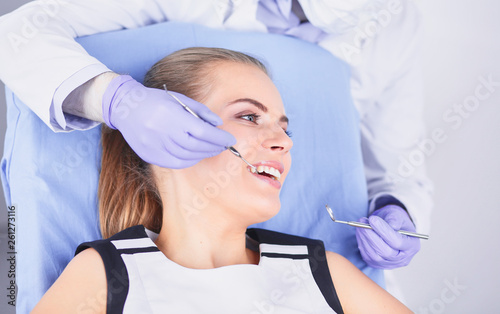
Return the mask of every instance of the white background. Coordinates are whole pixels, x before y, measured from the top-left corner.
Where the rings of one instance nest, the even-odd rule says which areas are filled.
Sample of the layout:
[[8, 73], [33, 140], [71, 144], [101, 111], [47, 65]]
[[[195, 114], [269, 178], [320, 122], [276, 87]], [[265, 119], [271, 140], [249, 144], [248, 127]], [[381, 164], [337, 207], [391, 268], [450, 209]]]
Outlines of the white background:
[[[481, 101], [477, 110], [472, 112], [457, 129], [443, 119], [443, 114], [456, 104], [463, 104], [465, 98], [474, 95], [476, 87], [480, 84], [478, 77], [491, 75], [495, 81], [500, 83], [500, 37], [497, 32], [500, 28], [500, 2], [493, 0], [443, 0], [439, 1], [418, 1], [423, 13], [425, 29], [424, 56], [424, 70], [426, 105], [425, 117], [428, 133], [437, 128], [442, 128], [448, 136], [447, 140], [436, 147], [435, 151], [428, 159], [428, 172], [435, 185], [435, 208], [433, 214], [431, 240], [422, 242], [422, 249], [409, 266], [395, 272], [402, 282], [402, 289], [407, 300], [406, 304], [417, 313], [500, 313], [500, 249], [500, 160], [500, 86], [496, 87], [490, 98]], [[458, 284], [461, 288], [453, 292], [448, 286]]]
[[[437, 144], [427, 158], [428, 171], [435, 184], [435, 208], [432, 218], [431, 240], [422, 242], [422, 249], [409, 266], [393, 272], [399, 279], [407, 306], [418, 313], [500, 313], [500, 302], [496, 299], [500, 294], [500, 187], [500, 86], [495, 86], [489, 98], [482, 100], [474, 111], [464, 110], [468, 116], [458, 128], [443, 119], [445, 112], [463, 103], [466, 98], [474, 95], [476, 87], [481, 84], [479, 77], [492, 77], [493, 81], [500, 83], [500, 37], [497, 33], [500, 29], [500, 2], [495, 0], [444, 0], [438, 1], [418, 0], [424, 19], [425, 37], [423, 50], [426, 105], [425, 116], [429, 137], [432, 131], [441, 128], [447, 136], [446, 142]], [[14, 313], [14, 309], [7, 305], [6, 291], [7, 285], [6, 255], [7, 249], [5, 240], [6, 226], [6, 207], [0, 194], [0, 292], [0, 313]], [[3, 152], [3, 135], [5, 131], [5, 105], [3, 86], [0, 81], [0, 153]], [[27, 2], [23, 0], [1, 0], [0, 5], [0, 16]]]

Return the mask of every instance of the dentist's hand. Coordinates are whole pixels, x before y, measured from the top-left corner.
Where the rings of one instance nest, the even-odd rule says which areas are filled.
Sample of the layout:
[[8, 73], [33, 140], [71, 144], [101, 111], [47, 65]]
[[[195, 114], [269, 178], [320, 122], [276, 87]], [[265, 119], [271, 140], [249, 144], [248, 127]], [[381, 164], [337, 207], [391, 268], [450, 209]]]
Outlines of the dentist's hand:
[[420, 250], [420, 239], [404, 235], [397, 232], [397, 230], [415, 231], [415, 226], [404, 209], [396, 205], [387, 205], [373, 212], [368, 219], [363, 217], [359, 221], [364, 223], [368, 223], [372, 226], [373, 230], [360, 228], [356, 228], [356, 235], [359, 247], [362, 257], [367, 264], [375, 268], [391, 269], [408, 265], [413, 256]]
[[106, 124], [113, 129], [118, 129], [132, 149], [145, 161], [159, 166], [176, 169], [190, 167], [205, 158], [214, 156], [224, 151], [227, 146], [235, 145], [236, 139], [231, 134], [215, 127], [222, 124], [222, 120], [214, 113], [204, 105], [181, 94], [175, 93], [177, 97], [201, 117], [204, 121], [197, 118], [185, 110], [176, 100], [163, 90], [145, 87], [128, 75], [122, 75], [113, 79], [105, 91], [102, 102], [103, 118]]

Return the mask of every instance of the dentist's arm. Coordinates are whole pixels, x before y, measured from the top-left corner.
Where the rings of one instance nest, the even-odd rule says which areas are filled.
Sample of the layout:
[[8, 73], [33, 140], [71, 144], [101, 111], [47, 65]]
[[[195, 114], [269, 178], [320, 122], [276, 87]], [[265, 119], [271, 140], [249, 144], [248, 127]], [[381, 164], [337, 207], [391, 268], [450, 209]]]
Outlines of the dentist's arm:
[[102, 99], [108, 86], [114, 78], [120, 75], [110, 71], [111, 72], [105, 72], [91, 79], [71, 92], [65, 99], [62, 105], [63, 112], [76, 116], [101, 123], [104, 122], [102, 111]]
[[[216, 155], [236, 142], [232, 135], [215, 127], [223, 122], [204, 105], [186, 97], [182, 99], [199, 114], [207, 123], [193, 117], [163, 91], [145, 87], [131, 78], [110, 72], [108, 68], [91, 56], [75, 41], [75, 37], [113, 30], [138, 27], [167, 20], [167, 14], [179, 19], [190, 13], [186, 21], [203, 18], [203, 14], [214, 14], [209, 10], [215, 8], [212, 3], [206, 2], [195, 12], [191, 10], [188, 2], [164, 1], [108, 1], [87, 0], [70, 2], [56, 1], [34, 1], [0, 18], [0, 78], [54, 131], [68, 131], [74, 129], [87, 129], [102, 122], [120, 131], [133, 150], [145, 161], [164, 167], [175, 168], [189, 167], [202, 159]], [[144, 96], [140, 99], [129, 96], [139, 91]]]
[[[137, 1], [118, 1], [114, 0], [104, 1], [93, 0], [79, 1], [56, 1], [33, 1], [8, 14], [0, 17], [0, 79], [54, 131], [66, 131], [74, 129], [84, 129], [97, 125], [97, 123], [74, 116], [66, 117], [62, 111], [62, 104], [65, 98], [80, 85], [109, 70], [106, 66], [90, 55], [76, 42], [74, 38], [101, 32], [138, 27], [166, 20], [166, 16], [155, 0]], [[66, 125], [73, 122], [76, 126]]]
[[395, 231], [399, 229], [429, 233], [430, 214], [432, 207], [432, 184], [425, 174], [425, 161], [433, 148], [426, 145], [423, 150], [421, 143], [425, 138], [425, 130], [423, 120], [423, 94], [421, 68], [419, 53], [421, 45], [420, 37], [421, 27], [419, 12], [411, 1], [401, 3], [402, 11], [393, 15], [390, 24], [380, 30], [366, 48], [364, 61], [353, 72], [353, 79], [366, 89], [356, 89], [353, 93], [361, 112], [361, 140], [370, 205], [370, 214], [369, 221], [375, 230], [356, 230], [358, 245], [364, 260], [371, 266], [379, 268], [394, 268], [407, 265], [420, 248], [420, 240], [399, 234]]
[[177, 97], [198, 114], [203, 119], [198, 119], [186, 111], [176, 100], [163, 90], [145, 87], [128, 75], [120, 75], [110, 72], [106, 72], [80, 86], [68, 96], [63, 104], [65, 112], [105, 123], [108, 127], [119, 130], [127, 142], [139, 157], [149, 163], [168, 168], [184, 168], [192, 166], [202, 159], [214, 156], [225, 150], [229, 146], [233, 145], [237, 142], [231, 134], [215, 127], [222, 124], [222, 120], [204, 105], [181, 94], [175, 93]]
[[[170, 20], [198, 23], [216, 27], [221, 25], [217, 13], [217, 7], [212, 1], [142, 0], [105, 0], [52, 0], [50, 1], [33, 1], [8, 14], [0, 17], [0, 79], [49, 127], [56, 132], [89, 129], [99, 123], [71, 114], [65, 114], [62, 109], [62, 105], [68, 95], [82, 85], [98, 75], [110, 71], [107, 67], [90, 55], [73, 38], [104, 32], [139, 27]], [[88, 90], [93, 91], [95, 83]]]

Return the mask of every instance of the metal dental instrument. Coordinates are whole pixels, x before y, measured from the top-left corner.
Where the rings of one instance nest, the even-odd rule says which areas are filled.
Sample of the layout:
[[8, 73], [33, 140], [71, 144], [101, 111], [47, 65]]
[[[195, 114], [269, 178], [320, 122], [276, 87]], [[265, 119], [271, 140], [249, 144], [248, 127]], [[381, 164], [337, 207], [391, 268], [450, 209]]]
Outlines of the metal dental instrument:
[[236, 156], [240, 158], [250, 167], [256, 172], [257, 172], [257, 168], [251, 164], [244, 158], [241, 155], [233, 146], [228, 147], [229, 152], [230, 151]]
[[[363, 228], [368, 229], [374, 229], [368, 224], [352, 221], [343, 221], [335, 219], [335, 217], [331, 208], [330, 208], [327, 203], [326, 207], [326, 211], [327, 210], [331, 218], [334, 222], [346, 224], [351, 226]], [[396, 231], [402, 234], [427, 240], [430, 237], [427, 235], [421, 234], [403, 230]]]
[[[168, 91], [166, 84], [163, 84], [164, 90], [171, 96], [181, 105], [182, 105], [184, 109], [197, 118], [202, 120], [205, 121], [203, 119], [190, 108], [176, 97], [176, 96]], [[255, 172], [257, 172], [257, 168], [251, 164], [245, 159], [242, 156], [233, 146], [231, 146], [227, 147], [227, 149], [236, 156], [240, 158]]]

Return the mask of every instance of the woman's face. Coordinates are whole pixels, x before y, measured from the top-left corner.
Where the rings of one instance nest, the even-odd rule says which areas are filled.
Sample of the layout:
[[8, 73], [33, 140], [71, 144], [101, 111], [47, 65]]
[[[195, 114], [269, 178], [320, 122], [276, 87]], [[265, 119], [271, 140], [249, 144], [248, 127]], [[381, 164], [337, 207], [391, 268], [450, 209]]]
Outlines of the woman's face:
[[184, 184], [188, 184], [195, 193], [192, 204], [187, 205], [195, 212], [213, 205], [218, 208], [230, 210], [229, 215], [233, 215], [249, 224], [264, 221], [274, 216], [280, 209], [279, 193], [291, 165], [290, 149], [294, 143], [286, 133], [288, 124], [280, 94], [268, 76], [255, 66], [228, 62], [217, 64], [212, 73], [214, 81], [208, 96], [202, 102], [223, 119], [223, 125], [218, 127], [234, 135], [237, 140], [235, 147], [245, 159], [255, 166], [269, 167], [265, 175], [252, 173], [249, 166], [227, 150], [216, 156], [202, 160], [192, 167], [175, 171], [178, 175], [182, 175]]

